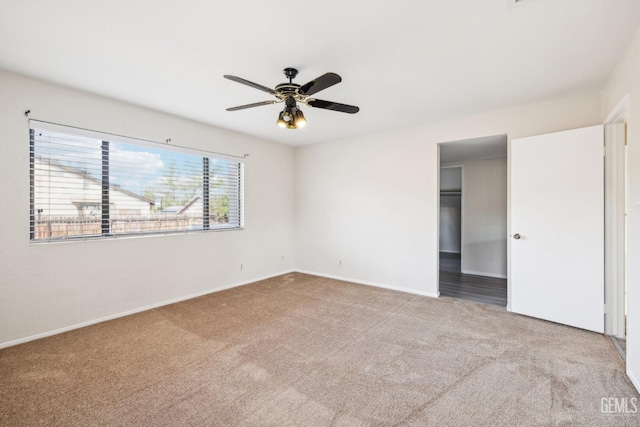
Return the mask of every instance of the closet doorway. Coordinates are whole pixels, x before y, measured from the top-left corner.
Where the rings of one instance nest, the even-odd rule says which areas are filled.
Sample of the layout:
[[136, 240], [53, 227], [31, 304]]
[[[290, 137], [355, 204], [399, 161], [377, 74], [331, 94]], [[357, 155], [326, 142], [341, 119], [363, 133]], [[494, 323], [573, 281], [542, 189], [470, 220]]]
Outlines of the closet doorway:
[[439, 175], [440, 189], [439, 218], [439, 295], [506, 307], [507, 301], [507, 135], [499, 135], [444, 143], [440, 143], [440, 171]]

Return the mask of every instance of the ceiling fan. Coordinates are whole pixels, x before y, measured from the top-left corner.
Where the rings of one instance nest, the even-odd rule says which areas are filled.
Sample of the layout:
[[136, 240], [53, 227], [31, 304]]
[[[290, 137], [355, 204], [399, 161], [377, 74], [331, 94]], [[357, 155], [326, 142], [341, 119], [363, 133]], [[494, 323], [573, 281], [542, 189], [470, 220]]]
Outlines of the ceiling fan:
[[265, 101], [229, 108], [225, 111], [236, 111], [244, 109], [284, 102], [286, 106], [279, 114], [276, 124], [280, 127], [290, 129], [296, 129], [306, 124], [306, 119], [297, 104], [301, 103], [312, 107], [353, 114], [359, 112], [359, 107], [311, 98], [309, 97], [342, 81], [339, 75], [329, 72], [303, 85], [296, 84], [291, 81], [298, 75], [298, 70], [293, 68], [286, 68], [282, 70], [290, 82], [278, 84], [274, 89], [231, 75], [224, 75], [224, 78], [264, 91], [276, 97], [278, 99]]

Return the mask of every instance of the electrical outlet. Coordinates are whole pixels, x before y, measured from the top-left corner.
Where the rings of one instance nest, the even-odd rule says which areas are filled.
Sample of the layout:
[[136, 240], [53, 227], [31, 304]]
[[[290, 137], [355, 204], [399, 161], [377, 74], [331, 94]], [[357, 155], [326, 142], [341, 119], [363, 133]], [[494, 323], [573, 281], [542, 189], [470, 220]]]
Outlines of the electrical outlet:
[[243, 268], [243, 264], [240, 264], [240, 269], [242, 272]]
[[339, 266], [342, 266], [342, 260], [339, 260]]

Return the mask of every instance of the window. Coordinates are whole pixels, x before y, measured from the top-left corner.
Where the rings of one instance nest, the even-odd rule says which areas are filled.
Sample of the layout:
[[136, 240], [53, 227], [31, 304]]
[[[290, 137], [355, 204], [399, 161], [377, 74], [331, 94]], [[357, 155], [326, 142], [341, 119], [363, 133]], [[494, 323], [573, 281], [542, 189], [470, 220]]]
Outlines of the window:
[[242, 228], [243, 164], [236, 160], [198, 155], [189, 152], [158, 148], [158, 144], [148, 143], [122, 138], [72, 130], [68, 133], [59, 127], [48, 126], [30, 129], [30, 240], [35, 241], [49, 241], [79, 238], [185, 232]]

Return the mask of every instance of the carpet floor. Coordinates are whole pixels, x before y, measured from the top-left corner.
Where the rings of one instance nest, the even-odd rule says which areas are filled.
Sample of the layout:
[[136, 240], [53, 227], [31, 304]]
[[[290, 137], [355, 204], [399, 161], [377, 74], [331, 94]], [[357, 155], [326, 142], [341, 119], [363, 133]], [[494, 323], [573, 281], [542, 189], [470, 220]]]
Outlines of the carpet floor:
[[0, 350], [0, 424], [6, 426], [41, 425], [81, 426], [112, 425], [182, 426], [187, 425], [238, 426], [383, 426], [640, 425], [640, 416], [613, 409], [613, 402], [627, 402], [629, 413], [639, 396], [625, 374], [623, 364], [608, 338], [602, 335], [509, 313], [502, 308], [447, 298], [435, 299], [297, 273], [293, 273]]

